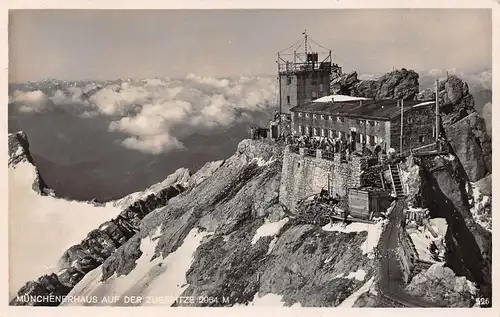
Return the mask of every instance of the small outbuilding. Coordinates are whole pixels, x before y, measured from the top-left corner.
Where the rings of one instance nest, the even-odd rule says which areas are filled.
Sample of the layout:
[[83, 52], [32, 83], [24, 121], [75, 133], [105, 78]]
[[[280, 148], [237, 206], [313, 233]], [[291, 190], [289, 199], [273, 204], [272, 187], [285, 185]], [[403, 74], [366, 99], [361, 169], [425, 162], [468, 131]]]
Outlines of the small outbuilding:
[[349, 189], [348, 193], [349, 207], [349, 213], [352, 217], [361, 219], [370, 220], [374, 217], [377, 217], [387, 210], [393, 198], [390, 195], [390, 191], [386, 191], [376, 188], [370, 187], [357, 189], [353, 188]]

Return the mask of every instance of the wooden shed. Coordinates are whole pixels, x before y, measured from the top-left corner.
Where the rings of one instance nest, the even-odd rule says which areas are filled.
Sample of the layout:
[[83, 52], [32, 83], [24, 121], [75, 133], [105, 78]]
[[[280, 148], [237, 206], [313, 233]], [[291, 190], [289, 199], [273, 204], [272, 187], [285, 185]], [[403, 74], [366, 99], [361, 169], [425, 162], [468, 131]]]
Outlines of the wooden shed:
[[349, 212], [352, 217], [357, 218], [366, 219], [370, 220], [375, 216], [379, 216], [381, 212], [385, 212], [390, 205], [391, 197], [389, 191], [384, 191], [379, 189], [367, 188], [357, 189], [351, 188], [348, 193], [349, 205]]

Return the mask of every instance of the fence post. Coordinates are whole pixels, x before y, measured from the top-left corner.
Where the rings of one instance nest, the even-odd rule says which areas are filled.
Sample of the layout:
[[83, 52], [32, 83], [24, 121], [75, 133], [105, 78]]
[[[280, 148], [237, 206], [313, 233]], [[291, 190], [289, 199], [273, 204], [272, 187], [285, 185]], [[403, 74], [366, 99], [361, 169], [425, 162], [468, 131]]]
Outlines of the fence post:
[[321, 159], [322, 157], [322, 150], [318, 149], [316, 151], [316, 157], [317, 159]]

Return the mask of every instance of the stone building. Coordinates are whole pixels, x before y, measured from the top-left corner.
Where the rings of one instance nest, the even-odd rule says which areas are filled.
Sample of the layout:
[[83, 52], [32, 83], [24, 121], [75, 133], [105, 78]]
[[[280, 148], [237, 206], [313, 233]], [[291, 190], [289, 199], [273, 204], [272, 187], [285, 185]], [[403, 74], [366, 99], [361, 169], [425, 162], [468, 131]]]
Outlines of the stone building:
[[401, 111], [400, 100], [375, 100], [364, 98], [339, 95], [333, 95], [320, 98], [308, 103], [290, 108], [292, 136], [306, 135], [312, 137], [323, 137], [333, 139], [343, 139], [353, 146], [352, 150], [362, 151], [364, 145], [372, 152], [378, 144], [383, 152], [391, 148], [401, 152], [436, 143], [436, 125], [435, 102], [403, 101], [403, 121], [401, 121]]

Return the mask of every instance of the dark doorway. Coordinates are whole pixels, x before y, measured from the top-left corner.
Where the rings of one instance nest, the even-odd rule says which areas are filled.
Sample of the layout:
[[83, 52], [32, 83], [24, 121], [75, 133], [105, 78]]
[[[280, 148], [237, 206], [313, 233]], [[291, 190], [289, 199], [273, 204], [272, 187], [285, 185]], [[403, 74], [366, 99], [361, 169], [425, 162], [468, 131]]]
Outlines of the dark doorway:
[[271, 128], [271, 137], [272, 139], [276, 139], [278, 136], [278, 126], [276, 125], [272, 125]]

